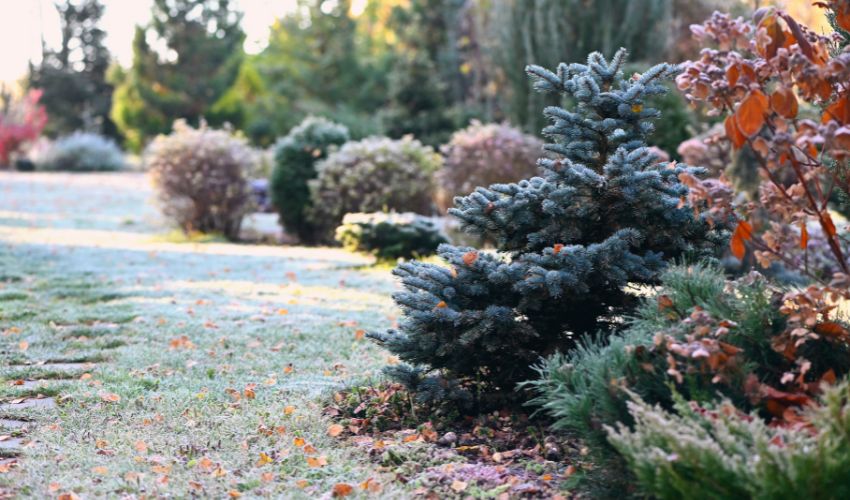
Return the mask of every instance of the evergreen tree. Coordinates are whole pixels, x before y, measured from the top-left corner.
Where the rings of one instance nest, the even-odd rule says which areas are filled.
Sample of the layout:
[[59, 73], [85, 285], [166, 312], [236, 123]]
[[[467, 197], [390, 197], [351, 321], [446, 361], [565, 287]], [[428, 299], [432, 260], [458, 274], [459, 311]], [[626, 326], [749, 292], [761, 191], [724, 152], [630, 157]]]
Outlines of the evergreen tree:
[[202, 117], [212, 124], [220, 123], [223, 119], [213, 113], [213, 107], [236, 80], [242, 56], [243, 31], [240, 26], [241, 14], [233, 9], [231, 0], [154, 0], [151, 22], [145, 27], [137, 26], [133, 44], [134, 57], [132, 67], [125, 73], [115, 74], [119, 81], [112, 109], [112, 116], [132, 147], [139, 148], [153, 135], [168, 132], [176, 119], [184, 119], [191, 124], [197, 124]]
[[110, 63], [110, 54], [104, 45], [105, 31], [98, 26], [105, 8], [99, 0], [84, 0], [80, 2], [68, 1], [55, 4], [60, 16], [62, 38], [58, 49], [43, 48], [41, 64], [29, 66], [28, 88], [43, 90], [41, 101], [51, 118], [44, 131], [51, 136], [63, 135], [82, 129], [115, 137], [118, 131], [109, 116], [113, 88], [105, 76]]
[[586, 64], [559, 65], [556, 74], [535, 65], [527, 68], [538, 90], [555, 93], [576, 103], [575, 111], [549, 106], [543, 113], [552, 122], [543, 132], [554, 141], [544, 146], [553, 156], [538, 160], [542, 175], [518, 183], [493, 185], [457, 199], [451, 212], [469, 232], [481, 234], [498, 243], [498, 253], [444, 245], [438, 251], [449, 266], [418, 262], [402, 263], [395, 271], [405, 289], [393, 296], [404, 316], [398, 329], [369, 336], [413, 366], [402, 365], [388, 370], [426, 398], [441, 398], [452, 392], [459, 396], [468, 388], [478, 395], [507, 396], [517, 382], [534, 378], [530, 366], [542, 356], [570, 350], [585, 337], [616, 328], [635, 303], [630, 285], [654, 284], [668, 261], [685, 256], [712, 254], [727, 234], [682, 202], [689, 189], [679, 181], [679, 174], [702, 175], [703, 169], [658, 162], [645, 145], [659, 111], [645, 105], [648, 98], [668, 91], [664, 82], [676, 72], [672, 66], [663, 63], [626, 80], [621, 71], [627, 52], [621, 48], [609, 63], [598, 53], [591, 54]]
[[323, 116], [346, 125], [355, 138], [379, 133], [375, 111], [385, 103], [387, 94], [385, 58], [371, 58], [368, 34], [359, 33], [358, 21], [350, 14], [351, 0], [328, 1], [312, 0], [299, 0], [297, 9], [275, 22], [271, 30], [268, 46], [259, 54], [247, 60], [236, 86], [228, 94], [224, 103], [230, 111], [243, 114], [245, 129], [255, 142], [266, 143], [286, 133], [309, 115]]
[[389, 80], [389, 101], [381, 119], [388, 136], [396, 138], [411, 134], [424, 143], [435, 147], [447, 141], [451, 133], [462, 124], [453, 119], [451, 108], [463, 99], [463, 82], [460, 70], [461, 63], [457, 47], [456, 33], [458, 26], [458, 18], [463, 2], [456, 0], [413, 0], [410, 5], [395, 7], [389, 24], [398, 35], [399, 41], [392, 71]]
[[629, 47], [633, 57], [640, 61], [660, 62], [670, 41], [672, 0], [597, 0], [590, 2], [586, 0], [491, 0], [489, 12], [490, 40], [489, 51], [493, 61], [505, 77], [504, 93], [507, 98], [506, 111], [512, 123], [529, 131], [539, 130], [543, 122], [538, 110], [546, 105], [560, 104], [554, 97], [535, 93], [520, 71], [517, 61], [529, 61], [545, 67], [553, 67], [563, 60], [575, 60], [594, 50], [610, 53], [620, 47]]

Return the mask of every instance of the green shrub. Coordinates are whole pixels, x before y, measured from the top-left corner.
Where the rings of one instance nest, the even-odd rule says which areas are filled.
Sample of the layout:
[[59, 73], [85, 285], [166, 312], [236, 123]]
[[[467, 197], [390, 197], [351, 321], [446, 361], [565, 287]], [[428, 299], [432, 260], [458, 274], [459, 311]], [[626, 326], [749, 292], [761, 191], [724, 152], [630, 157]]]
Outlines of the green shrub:
[[178, 120], [174, 126], [174, 132], [167, 136], [158, 136], [145, 151], [145, 161], [151, 171], [164, 214], [170, 218], [185, 232], [220, 233], [229, 239], [237, 239], [243, 217], [251, 209], [250, 194], [246, 174], [256, 160], [254, 152], [244, 139], [235, 137], [229, 131], [209, 129], [205, 126], [195, 129]]
[[123, 153], [117, 144], [111, 140], [96, 134], [83, 132], [77, 132], [70, 135], [60, 138], [51, 144], [48, 150], [39, 159], [36, 166], [39, 170], [83, 172], [106, 171], [115, 171], [123, 169], [126, 165]]
[[[673, 406], [672, 387], [689, 400], [701, 402], [715, 401], [720, 394], [745, 411], [758, 411], [763, 418], [785, 418], [774, 406], [777, 394], [788, 392], [789, 402], [810, 399], [812, 390], [824, 376], [844, 376], [850, 369], [850, 350], [846, 342], [825, 335], [817, 338], [796, 337], [794, 350], [781, 349], [792, 327], [784, 310], [789, 300], [760, 276], [752, 275], [727, 283], [720, 269], [704, 265], [672, 267], [663, 274], [661, 287], [656, 295], [645, 300], [622, 334], [612, 337], [608, 343], [588, 342], [573, 352], [551, 357], [538, 367], [540, 378], [528, 384], [539, 396], [531, 402], [554, 419], [556, 428], [573, 431], [593, 442], [600, 452], [611, 451], [602, 427], [633, 423], [627, 405], [629, 391], [650, 404], [659, 404], [668, 409]], [[798, 382], [786, 380], [791, 373]]]
[[416, 257], [426, 257], [435, 253], [439, 245], [448, 242], [432, 219], [412, 213], [360, 213], [346, 214], [341, 225], [336, 230], [336, 240], [345, 248], [350, 251], [366, 253], [374, 256], [380, 261], [391, 261]]
[[637, 399], [628, 405], [635, 422], [633, 429], [623, 424], [607, 428], [612, 444], [625, 458], [644, 493], [654, 498], [665, 499], [697, 498], [702, 499], [741, 498], [764, 499], [838, 499], [850, 497], [850, 383], [846, 382], [826, 388], [822, 397], [822, 404], [810, 408], [805, 415], [806, 425], [790, 426], [771, 426], [757, 416], [743, 413], [728, 401], [715, 405], [698, 405], [677, 397], [673, 412]]
[[317, 165], [318, 176], [311, 184], [311, 199], [310, 218], [321, 240], [327, 242], [332, 241], [334, 231], [347, 213], [384, 211], [388, 210], [429, 214], [433, 212], [433, 175], [441, 165], [441, 157], [430, 147], [422, 145], [419, 141], [409, 138], [394, 140], [378, 136], [355, 142], [349, 142]]
[[538, 88], [575, 103], [571, 110], [549, 106], [543, 112], [553, 123], [543, 131], [551, 140], [545, 147], [552, 156], [539, 159], [540, 175], [514, 183], [478, 187], [473, 193], [455, 200], [456, 207], [449, 211], [470, 233], [483, 235], [496, 243], [497, 251], [487, 252], [474, 248], [442, 245], [438, 252], [446, 265], [413, 261], [400, 264], [394, 271], [405, 288], [393, 296], [402, 313], [398, 328], [367, 335], [405, 362], [391, 368], [394, 375], [425, 398], [443, 398], [450, 379], [469, 392], [479, 411], [525, 402], [528, 392], [516, 390], [516, 384], [535, 377], [531, 365], [558, 352], [569, 352], [587, 338], [608, 334], [622, 327], [622, 316], [631, 312], [635, 304], [634, 285], [655, 285], [669, 262], [683, 255], [711, 256], [726, 239], [721, 225], [710, 226], [706, 215], [681, 202], [689, 190], [679, 179], [687, 175], [702, 175], [700, 169], [660, 162], [644, 142], [660, 112], [643, 105], [646, 98], [668, 90], [663, 83], [676, 71], [671, 65], [657, 65], [633, 80], [621, 72], [627, 51], [621, 49], [607, 62], [600, 53], [592, 53], [585, 64], [560, 64], [554, 73], [534, 65], [526, 68]]
[[437, 174], [438, 192], [438, 203], [442, 212], [453, 206], [453, 197], [469, 194], [477, 187], [501, 183], [515, 182], [538, 174], [537, 159], [542, 154], [543, 142], [534, 136], [528, 135], [507, 124], [482, 124], [474, 120], [471, 125], [454, 133], [449, 142], [441, 148], [445, 159], [443, 167]]
[[316, 239], [315, 230], [306, 216], [310, 203], [309, 181], [317, 176], [315, 164], [325, 158], [331, 150], [349, 140], [349, 134], [346, 127], [318, 117], [308, 117], [274, 145], [274, 167], [270, 181], [270, 187], [272, 202], [279, 212], [281, 222], [285, 229], [306, 243], [313, 243]]

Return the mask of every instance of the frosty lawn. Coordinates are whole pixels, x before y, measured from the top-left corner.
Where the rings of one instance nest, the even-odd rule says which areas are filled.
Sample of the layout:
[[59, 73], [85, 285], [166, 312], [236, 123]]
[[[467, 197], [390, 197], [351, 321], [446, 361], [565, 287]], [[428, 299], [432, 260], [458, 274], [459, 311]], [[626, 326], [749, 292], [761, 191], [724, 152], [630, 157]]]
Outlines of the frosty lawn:
[[[348, 379], [375, 375], [387, 356], [362, 338], [363, 330], [387, 327], [396, 312], [389, 297], [395, 286], [387, 270], [365, 268], [366, 260], [340, 250], [164, 242], [161, 236], [168, 231], [156, 215], [147, 178], [141, 174], [55, 175], [0, 173], [0, 341], [2, 376], [0, 423], [0, 455], [9, 471], [0, 475], [0, 492], [40, 497], [68, 492], [84, 497], [127, 494], [237, 496], [279, 495], [313, 497], [328, 494], [336, 483], [356, 484], [378, 477], [362, 452], [326, 435], [329, 422], [322, 417], [319, 397]], [[399, 486], [387, 484], [382, 494], [393, 498]], [[297, 446], [300, 437], [316, 449]]]

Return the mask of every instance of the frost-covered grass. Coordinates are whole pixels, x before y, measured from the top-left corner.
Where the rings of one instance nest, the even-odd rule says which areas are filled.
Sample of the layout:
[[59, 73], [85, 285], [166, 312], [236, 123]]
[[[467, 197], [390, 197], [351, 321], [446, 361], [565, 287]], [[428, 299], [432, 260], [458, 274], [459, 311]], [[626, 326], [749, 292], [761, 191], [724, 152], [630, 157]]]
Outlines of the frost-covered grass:
[[[0, 475], [0, 490], [11, 489], [22, 496], [47, 497], [71, 491], [82, 497], [136, 495], [187, 497], [193, 494], [221, 498], [236, 490], [246, 497], [278, 496], [311, 498], [329, 494], [334, 484], [382, 480], [363, 452], [326, 435], [328, 422], [321, 414], [320, 396], [352, 378], [374, 375], [386, 361], [386, 354], [358, 337], [357, 331], [386, 327], [397, 314], [389, 297], [394, 285], [386, 268], [367, 268], [368, 260], [339, 250], [237, 245], [225, 243], [175, 243], [161, 237], [168, 232], [149, 203], [152, 194], [144, 174], [0, 174], [0, 397], [4, 400], [41, 393], [58, 400], [58, 407], [3, 411], [0, 418], [21, 417], [33, 418], [18, 466]], [[45, 379], [43, 384], [25, 389], [10, 384], [17, 379]], [[399, 497], [398, 483], [385, 482], [383, 496]], [[311, 456], [294, 444], [299, 437], [317, 449]], [[311, 468], [307, 457], [324, 457], [328, 465]]]

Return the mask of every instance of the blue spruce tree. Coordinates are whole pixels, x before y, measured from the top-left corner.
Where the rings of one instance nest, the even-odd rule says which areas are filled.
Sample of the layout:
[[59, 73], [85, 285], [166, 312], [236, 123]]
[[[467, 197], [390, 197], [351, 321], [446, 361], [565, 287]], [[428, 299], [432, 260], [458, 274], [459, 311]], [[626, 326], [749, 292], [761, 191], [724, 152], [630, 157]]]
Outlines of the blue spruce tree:
[[534, 378], [530, 366], [544, 356], [571, 349], [586, 336], [603, 335], [612, 331], [635, 304], [633, 285], [656, 284], [661, 270], [674, 258], [711, 256], [728, 235], [684, 203], [688, 188], [678, 180], [682, 172], [701, 176], [704, 169], [660, 162], [645, 145], [660, 112], [644, 105], [646, 98], [668, 91], [663, 82], [676, 74], [676, 68], [664, 63], [626, 79], [621, 72], [627, 53], [621, 48], [609, 63], [598, 52], [590, 55], [586, 64], [560, 64], [555, 73], [534, 65], [526, 68], [538, 91], [559, 93], [575, 106], [573, 111], [551, 106], [543, 111], [551, 123], [543, 132], [552, 142], [544, 146], [551, 153], [538, 161], [542, 176], [514, 183], [480, 187], [468, 196], [456, 198], [451, 214], [461, 220], [464, 229], [498, 242], [496, 253], [442, 244], [438, 252], [448, 266], [413, 261], [399, 265], [394, 271], [405, 289], [393, 296], [404, 314], [399, 329], [368, 335], [407, 363], [387, 369], [425, 400], [467, 397], [480, 407], [523, 399], [514, 389], [518, 382]]

